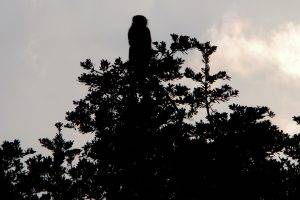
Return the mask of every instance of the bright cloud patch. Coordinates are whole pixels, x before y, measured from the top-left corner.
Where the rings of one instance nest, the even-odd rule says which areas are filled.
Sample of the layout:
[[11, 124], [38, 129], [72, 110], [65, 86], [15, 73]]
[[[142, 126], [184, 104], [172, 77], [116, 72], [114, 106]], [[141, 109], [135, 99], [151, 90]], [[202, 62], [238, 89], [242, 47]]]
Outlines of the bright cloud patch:
[[300, 74], [300, 25], [296, 25], [292, 23], [289, 23], [286, 25], [280, 30], [272, 35], [272, 46], [271, 46], [274, 52], [273, 56], [276, 61], [278, 62], [278, 66], [279, 66], [286, 72], [295, 75], [299, 76]]
[[221, 60], [226, 63], [230, 63], [234, 68], [234, 70], [244, 75], [248, 74], [254, 71], [265, 70], [257, 67], [263, 66], [268, 68], [271, 67], [280, 69], [281, 71], [290, 75], [300, 77], [300, 26], [290, 22], [282, 26], [275, 30], [271, 30], [263, 33], [256, 32], [255, 29], [256, 29], [255, 25], [244, 22], [237, 18], [226, 20], [220, 28], [213, 28], [209, 31], [213, 41], [219, 46], [219, 50], [216, 56], [216, 60]]
[[[212, 57], [212, 69], [219, 70], [225, 70], [232, 78], [230, 84], [236, 89], [240, 91], [239, 96], [232, 101], [242, 105], [255, 106], [259, 105], [268, 107], [275, 112], [276, 116], [273, 120], [281, 129], [290, 133], [295, 133], [300, 131], [300, 127], [296, 123], [292, 121], [292, 117], [300, 115], [299, 105], [300, 99], [300, 85], [298, 84], [300, 80], [300, 24], [296, 24], [291, 22], [269, 30], [264, 27], [257, 27], [256, 25], [232, 16], [224, 19], [223, 23], [216, 25], [208, 31], [208, 36], [214, 45], [218, 45], [218, 50]], [[188, 60], [190, 65], [195, 67], [201, 65], [200, 55], [192, 54]]]

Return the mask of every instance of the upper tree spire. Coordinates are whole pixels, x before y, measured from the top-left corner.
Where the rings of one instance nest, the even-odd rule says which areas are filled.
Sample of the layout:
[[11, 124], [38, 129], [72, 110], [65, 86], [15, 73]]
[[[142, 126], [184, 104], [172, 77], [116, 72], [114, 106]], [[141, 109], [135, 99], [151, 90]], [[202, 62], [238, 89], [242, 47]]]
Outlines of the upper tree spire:
[[137, 15], [132, 18], [132, 24], [128, 32], [128, 39], [130, 47], [129, 50], [129, 58], [130, 66], [131, 64], [136, 75], [137, 80], [142, 79], [145, 75], [145, 69], [149, 62], [151, 54], [151, 34], [149, 29], [147, 26], [147, 18], [141, 15]]

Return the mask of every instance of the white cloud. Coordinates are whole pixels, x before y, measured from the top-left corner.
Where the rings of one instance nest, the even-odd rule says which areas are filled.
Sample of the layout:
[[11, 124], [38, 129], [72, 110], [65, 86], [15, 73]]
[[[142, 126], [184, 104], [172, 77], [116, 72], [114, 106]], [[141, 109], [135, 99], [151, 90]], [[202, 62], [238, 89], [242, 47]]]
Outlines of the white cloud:
[[248, 22], [244, 21], [237, 17], [227, 18], [220, 27], [213, 27], [209, 32], [213, 41], [216, 41], [216, 44], [220, 46], [217, 54], [216, 55], [216, 60], [222, 60], [222, 62], [230, 62], [234, 70], [242, 75], [248, 75], [256, 71], [264, 70], [271, 67], [273, 71], [278, 68], [281, 72], [286, 74], [295, 78], [300, 78], [300, 24], [297, 24], [290, 22], [280, 26], [274, 30], [268, 30], [261, 34], [259, 28]]
[[274, 53], [273, 52], [273, 57], [274, 59], [278, 64], [282, 70], [290, 75], [300, 76], [300, 24], [295, 24], [291, 22], [290, 22], [281, 27], [280, 29], [272, 34], [272, 40], [271, 47]]
[[211, 41], [218, 46], [218, 51], [213, 57], [213, 65], [220, 67], [225, 66], [224, 68], [232, 77], [232, 86], [240, 90], [240, 95], [235, 101], [238, 103], [248, 105], [267, 105], [278, 115], [274, 120], [284, 131], [293, 132], [299, 131], [299, 127], [292, 120], [292, 116], [296, 115], [300, 115], [299, 105], [300, 99], [299, 91], [300, 87], [297, 83], [300, 81], [300, 24], [290, 22], [283, 24], [272, 30], [263, 30], [263, 28], [257, 27], [253, 24], [238, 17], [230, 15], [224, 18], [223, 23], [219, 26], [215, 26], [208, 31]]

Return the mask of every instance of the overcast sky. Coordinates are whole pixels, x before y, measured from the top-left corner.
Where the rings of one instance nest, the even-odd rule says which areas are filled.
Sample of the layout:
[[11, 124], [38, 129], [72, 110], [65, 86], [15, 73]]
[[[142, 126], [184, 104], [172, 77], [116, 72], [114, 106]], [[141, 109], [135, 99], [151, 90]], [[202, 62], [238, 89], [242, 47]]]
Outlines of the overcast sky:
[[[144, 15], [148, 18], [153, 40], [163, 41], [170, 41], [170, 33], [190, 35], [198, 38], [201, 42], [210, 41], [219, 47], [213, 58], [213, 63], [216, 69], [225, 69], [232, 78], [231, 85], [240, 91], [240, 96], [233, 101], [245, 105], [265, 105], [270, 107], [276, 114], [275, 122], [283, 129], [292, 133], [299, 130], [291, 118], [295, 115], [300, 115], [300, 17], [299, 13], [300, 1], [292, 0], [286, 1], [278, 0], [166, 0], [32, 0], [0, 0], [0, 140], [18, 138], [27, 146], [39, 147], [37, 138], [46, 137], [53, 137], [56, 131], [54, 127], [55, 122], [64, 120], [65, 112], [73, 108], [72, 101], [85, 95], [86, 91], [76, 80], [81, 72], [79, 62], [89, 57], [97, 62], [102, 58], [112, 59], [119, 56], [126, 60], [128, 51], [127, 32], [133, 15], [138, 14]], [[200, 58], [192, 53], [187, 62], [195, 68], [201, 64]], [[74, 132], [67, 131], [66, 137], [75, 139], [78, 144], [83, 141], [82, 137]]]

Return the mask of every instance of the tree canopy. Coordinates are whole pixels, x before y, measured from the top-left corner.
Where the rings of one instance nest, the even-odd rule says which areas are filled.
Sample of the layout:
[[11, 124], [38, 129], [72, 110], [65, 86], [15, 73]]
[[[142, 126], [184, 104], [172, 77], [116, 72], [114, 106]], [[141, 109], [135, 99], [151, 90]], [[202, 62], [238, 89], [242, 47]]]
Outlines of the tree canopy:
[[[168, 45], [164, 42], [154, 42], [150, 60], [142, 77], [138, 77], [131, 64], [118, 58], [113, 61], [103, 60], [97, 65], [88, 59], [80, 63], [85, 72], [78, 78], [79, 82], [87, 86], [87, 93], [85, 97], [74, 101], [75, 109], [66, 113], [66, 124], [56, 123], [57, 133], [53, 139], [43, 138], [39, 140], [42, 146], [50, 151], [50, 156], [35, 153], [32, 149], [23, 150], [17, 140], [12, 142], [4, 141], [0, 148], [0, 188], [6, 199], [39, 199], [46, 200], [79, 199], [116, 200], [123, 199], [138, 200], [159, 199], [163, 200], [230, 199], [269, 200], [280, 199], [299, 199], [300, 167], [298, 162], [300, 155], [300, 135], [289, 136], [270, 121], [274, 114], [265, 106], [250, 107], [236, 104], [228, 105], [230, 112], [218, 112], [214, 106], [220, 103], [226, 103], [239, 93], [228, 84], [230, 78], [224, 70], [212, 74], [210, 59], [217, 48], [209, 42], [201, 43], [195, 38], [171, 34], [172, 43]], [[73, 141], [64, 140], [62, 132], [64, 127], [77, 130], [81, 134], [94, 134], [94, 139], [81, 149], [73, 148]], [[183, 56], [192, 50], [199, 51], [203, 66], [187, 66]], [[295, 123], [300, 123], [299, 117], [294, 117]], [[202, 110], [206, 111], [204, 116], [198, 112]]]

